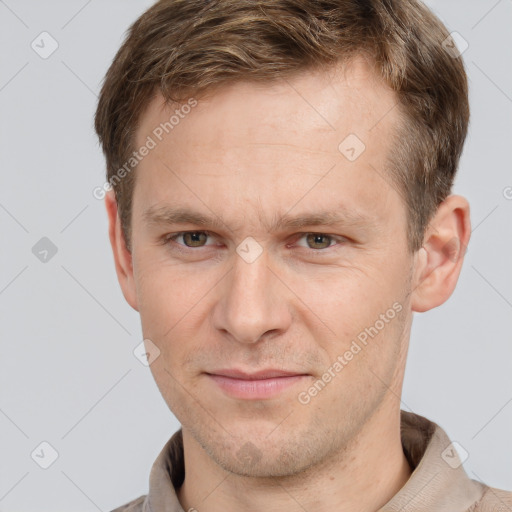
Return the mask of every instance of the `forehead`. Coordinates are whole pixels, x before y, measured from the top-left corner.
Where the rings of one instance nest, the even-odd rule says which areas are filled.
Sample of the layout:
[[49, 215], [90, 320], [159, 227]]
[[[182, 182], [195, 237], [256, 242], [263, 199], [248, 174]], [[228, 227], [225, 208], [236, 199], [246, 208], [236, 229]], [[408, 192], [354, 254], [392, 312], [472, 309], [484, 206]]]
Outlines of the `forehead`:
[[[390, 137], [397, 120], [397, 99], [393, 91], [383, 83], [365, 59], [357, 58], [348, 64], [300, 74], [295, 77], [270, 84], [239, 82], [222, 88], [209, 99], [198, 101], [195, 107], [180, 110], [180, 106], [166, 104], [161, 96], [154, 98], [141, 118], [135, 146], [140, 147], [150, 136], [157, 144], [137, 167], [137, 188], [145, 209], [185, 197], [199, 206], [209, 204], [226, 212], [231, 205], [250, 207], [251, 203], [261, 211], [284, 211], [300, 199], [305, 207], [322, 200], [328, 209], [329, 197], [333, 207], [340, 203], [335, 196], [342, 197], [345, 208], [364, 205], [376, 215], [379, 203], [385, 203], [391, 180], [386, 178], [383, 166], [389, 150]], [[355, 152], [361, 154], [355, 159], [348, 158]]]
[[[232, 144], [238, 140], [245, 142], [250, 138], [255, 142], [266, 140], [265, 131], [270, 127], [279, 129], [280, 140], [301, 141], [303, 146], [315, 149], [324, 141], [325, 147], [332, 149], [332, 144], [344, 133], [358, 131], [361, 138], [368, 140], [370, 131], [380, 132], [395, 121], [395, 113], [391, 111], [397, 103], [396, 95], [376, 73], [370, 62], [361, 55], [347, 62], [319, 69], [300, 72], [294, 77], [267, 83], [240, 81], [222, 87], [209, 99], [202, 99], [191, 113], [184, 113], [189, 120], [183, 124], [183, 114], [173, 120], [171, 129], [173, 136], [180, 132], [196, 132], [201, 135], [187, 141], [195, 145], [213, 145], [217, 147], [225, 141]], [[157, 94], [142, 114], [136, 136], [138, 144], [161, 123], [168, 122], [173, 113], [180, 114], [180, 104], [166, 104], [161, 94]], [[337, 134], [333, 137], [311, 140], [311, 144], [306, 143], [311, 132]]]

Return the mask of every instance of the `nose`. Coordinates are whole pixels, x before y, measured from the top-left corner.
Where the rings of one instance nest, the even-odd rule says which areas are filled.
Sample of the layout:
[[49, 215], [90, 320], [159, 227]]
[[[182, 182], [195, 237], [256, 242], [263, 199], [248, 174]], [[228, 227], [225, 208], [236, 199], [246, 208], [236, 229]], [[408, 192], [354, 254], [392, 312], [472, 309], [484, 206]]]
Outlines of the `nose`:
[[286, 287], [281, 283], [274, 270], [269, 267], [268, 253], [264, 251], [255, 261], [247, 262], [236, 253], [234, 260], [234, 266], [223, 281], [219, 293], [219, 300], [214, 307], [213, 318], [214, 327], [229, 334], [237, 342], [245, 344], [253, 344], [262, 338], [285, 332], [291, 323], [290, 305], [286, 297]]

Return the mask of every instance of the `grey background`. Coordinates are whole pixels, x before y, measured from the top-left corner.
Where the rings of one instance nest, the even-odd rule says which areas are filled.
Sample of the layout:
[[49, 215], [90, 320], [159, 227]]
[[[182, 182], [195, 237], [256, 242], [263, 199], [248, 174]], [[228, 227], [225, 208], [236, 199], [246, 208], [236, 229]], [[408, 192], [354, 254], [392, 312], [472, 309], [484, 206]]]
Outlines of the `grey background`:
[[[103, 202], [94, 198], [91, 191], [104, 183], [104, 161], [91, 125], [100, 83], [129, 25], [152, 3], [148, 0], [66, 0], [56, 1], [0, 0], [0, 38], [2, 59], [0, 69], [0, 224], [1, 228], [0, 275], [1, 354], [0, 365], [0, 511], [109, 510], [147, 492], [150, 467], [165, 442], [179, 426], [162, 399], [148, 368], [142, 365], [131, 352], [142, 340], [138, 315], [125, 302], [116, 279]], [[512, 489], [512, 271], [512, 182], [510, 145], [512, 140], [511, 1], [427, 1], [451, 31], [458, 31], [470, 45], [463, 55], [469, 72], [472, 118], [455, 190], [470, 200], [473, 232], [457, 289], [445, 305], [423, 314], [415, 314], [402, 406], [437, 422], [470, 454], [463, 465], [470, 476], [496, 487]], [[51, 444], [60, 455], [48, 469], [42, 469], [30, 456], [43, 440]], [[49, 32], [59, 45], [53, 54], [44, 60], [30, 46], [43, 30]], [[44, 264], [31, 250], [42, 237], [50, 238], [58, 252]]]

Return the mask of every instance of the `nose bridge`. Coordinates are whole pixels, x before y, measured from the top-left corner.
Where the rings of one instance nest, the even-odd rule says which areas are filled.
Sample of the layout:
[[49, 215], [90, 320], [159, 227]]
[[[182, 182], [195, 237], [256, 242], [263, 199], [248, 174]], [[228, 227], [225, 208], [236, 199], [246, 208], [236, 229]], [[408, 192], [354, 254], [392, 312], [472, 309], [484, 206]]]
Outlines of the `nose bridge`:
[[264, 251], [254, 259], [247, 257], [247, 254], [254, 250], [250, 240], [248, 246], [241, 243], [234, 258], [234, 266], [224, 284], [221, 298], [217, 304], [214, 316], [215, 327], [228, 332], [235, 340], [245, 343], [255, 343], [266, 333], [270, 331], [282, 331], [289, 325], [290, 317], [284, 296], [279, 296], [282, 292], [276, 282], [276, 278], [269, 266], [268, 252]]

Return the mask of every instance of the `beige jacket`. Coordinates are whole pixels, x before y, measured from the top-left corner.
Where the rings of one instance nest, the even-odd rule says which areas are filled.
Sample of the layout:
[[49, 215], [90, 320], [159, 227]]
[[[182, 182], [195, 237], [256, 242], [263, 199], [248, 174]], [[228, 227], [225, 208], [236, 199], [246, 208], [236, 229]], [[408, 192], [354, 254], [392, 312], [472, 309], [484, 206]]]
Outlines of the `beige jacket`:
[[[512, 492], [493, 488], [468, 477], [464, 470], [457, 452], [453, 447], [446, 433], [436, 424], [421, 416], [401, 410], [401, 439], [404, 452], [413, 470], [411, 477], [395, 496], [376, 512], [512, 512]], [[182, 434], [181, 428], [167, 442], [154, 463], [150, 474], [148, 495], [143, 495], [111, 512], [184, 512], [177, 498], [175, 489], [180, 487], [184, 479], [184, 468]]]

